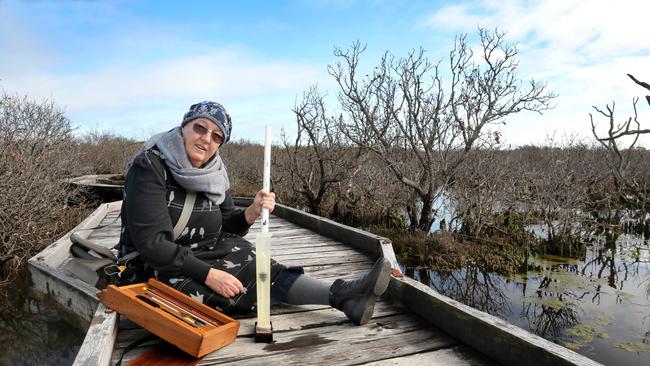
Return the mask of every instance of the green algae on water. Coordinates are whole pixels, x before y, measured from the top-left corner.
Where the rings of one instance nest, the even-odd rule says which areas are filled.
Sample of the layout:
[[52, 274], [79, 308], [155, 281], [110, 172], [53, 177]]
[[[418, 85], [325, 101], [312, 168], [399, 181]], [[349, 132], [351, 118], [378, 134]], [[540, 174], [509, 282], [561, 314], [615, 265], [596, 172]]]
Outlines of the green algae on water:
[[624, 342], [626, 343], [620, 343], [614, 344], [614, 347], [630, 352], [643, 353], [650, 354], [650, 346], [646, 344], [640, 343]]
[[540, 298], [538, 297], [527, 297], [523, 299], [524, 304], [525, 303], [539, 305], [548, 307], [556, 310], [564, 308], [569, 306], [569, 303], [563, 301], [557, 298], [549, 297]]
[[566, 330], [567, 334], [574, 339], [564, 343], [565, 347], [575, 350], [582, 348], [593, 342], [596, 338], [605, 339], [609, 338], [608, 334], [604, 331], [604, 327], [612, 323], [615, 320], [613, 316], [601, 313], [596, 316], [593, 322], [579, 324]]

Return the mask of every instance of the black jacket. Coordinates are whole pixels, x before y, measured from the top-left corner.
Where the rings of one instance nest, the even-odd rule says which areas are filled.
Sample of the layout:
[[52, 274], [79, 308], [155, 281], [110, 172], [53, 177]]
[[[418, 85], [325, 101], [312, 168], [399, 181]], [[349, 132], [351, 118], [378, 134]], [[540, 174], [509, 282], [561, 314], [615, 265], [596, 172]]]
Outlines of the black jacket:
[[164, 277], [185, 276], [203, 284], [211, 265], [195, 257], [191, 245], [208, 241], [217, 241], [223, 231], [243, 236], [251, 226], [245, 220], [243, 210], [236, 210], [229, 191], [226, 192], [225, 199], [219, 206], [213, 205], [203, 193], [198, 192], [191, 216], [182, 234], [176, 241], [173, 237], [173, 227], [180, 216], [185, 200], [186, 191], [178, 185], [160, 157], [159, 152], [154, 148], [141, 153], [135, 158], [126, 178], [124, 200], [121, 211], [122, 221], [122, 229], [120, 237], [120, 254], [123, 256], [135, 250], [139, 252], [139, 259]]

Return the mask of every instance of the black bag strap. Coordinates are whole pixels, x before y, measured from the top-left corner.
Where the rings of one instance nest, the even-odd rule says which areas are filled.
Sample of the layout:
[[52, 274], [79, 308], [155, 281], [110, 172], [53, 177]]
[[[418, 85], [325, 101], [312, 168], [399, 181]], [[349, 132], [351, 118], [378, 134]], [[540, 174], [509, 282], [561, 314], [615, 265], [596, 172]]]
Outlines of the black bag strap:
[[123, 352], [122, 353], [122, 354], [116, 363], [115, 366], [121, 366], [123, 358], [124, 358], [125, 354], [129, 352], [134, 349], [140, 345], [149, 341], [156, 340], [154, 339], [159, 338], [154, 334], [149, 334], [131, 343], [125, 347]]
[[78, 245], [88, 250], [91, 250], [96, 253], [102, 257], [115, 261], [118, 259], [113, 252], [109, 248], [96, 244], [89, 240], [81, 237], [77, 232], [71, 234], [70, 239], [73, 243]]

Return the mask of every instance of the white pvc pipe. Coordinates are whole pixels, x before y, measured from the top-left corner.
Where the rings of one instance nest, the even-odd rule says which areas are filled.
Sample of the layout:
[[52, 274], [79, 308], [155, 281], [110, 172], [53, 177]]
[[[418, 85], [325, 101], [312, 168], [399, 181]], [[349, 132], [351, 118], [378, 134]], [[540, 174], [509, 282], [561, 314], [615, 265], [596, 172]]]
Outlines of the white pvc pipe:
[[[262, 222], [261, 233], [257, 235], [256, 243], [257, 299], [257, 327], [256, 331], [271, 332], [270, 313], [270, 269], [271, 245], [270, 234], [268, 233], [269, 223], [269, 213], [267, 209], [263, 208], [261, 214], [261, 220]], [[266, 133], [264, 155], [263, 186], [264, 191], [269, 193], [270, 187], [270, 165], [271, 143], [271, 126], [266, 125]]]
[[[267, 124], [266, 129], [264, 153], [263, 180], [263, 189], [266, 193], [270, 191], [270, 175], [271, 153], [271, 126]], [[261, 214], [262, 225], [261, 229], [262, 233], [268, 233], [269, 213], [267, 209], [263, 208]]]

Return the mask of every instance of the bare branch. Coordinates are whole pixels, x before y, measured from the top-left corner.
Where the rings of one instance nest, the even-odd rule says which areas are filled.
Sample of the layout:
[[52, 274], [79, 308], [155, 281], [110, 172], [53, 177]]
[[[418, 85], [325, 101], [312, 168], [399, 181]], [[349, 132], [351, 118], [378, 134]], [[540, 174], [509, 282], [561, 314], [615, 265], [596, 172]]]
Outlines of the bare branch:
[[359, 59], [365, 48], [356, 42], [347, 50], [335, 49], [335, 55], [341, 61], [328, 69], [339, 85], [339, 102], [346, 115], [343, 120], [342, 131], [351, 142], [375, 154], [390, 170], [398, 181], [418, 198], [417, 206], [421, 207], [418, 220], [412, 220], [411, 225], [426, 232], [434, 221], [433, 202], [455, 178], [456, 170], [467, 157], [467, 153], [478, 145], [487, 145], [497, 135], [486, 126], [501, 123], [506, 116], [523, 111], [541, 112], [551, 107], [550, 102], [556, 96], [546, 91], [546, 85], [531, 81], [526, 85], [517, 76], [516, 47], [503, 43], [504, 34], [480, 29], [482, 56], [479, 62], [475, 60], [464, 35], [458, 36], [449, 57], [451, 76], [450, 87], [444, 88], [438, 62], [432, 62], [427, 58], [423, 49], [412, 50], [405, 57], [397, 58], [386, 52], [371, 74], [361, 78], [358, 74]]

